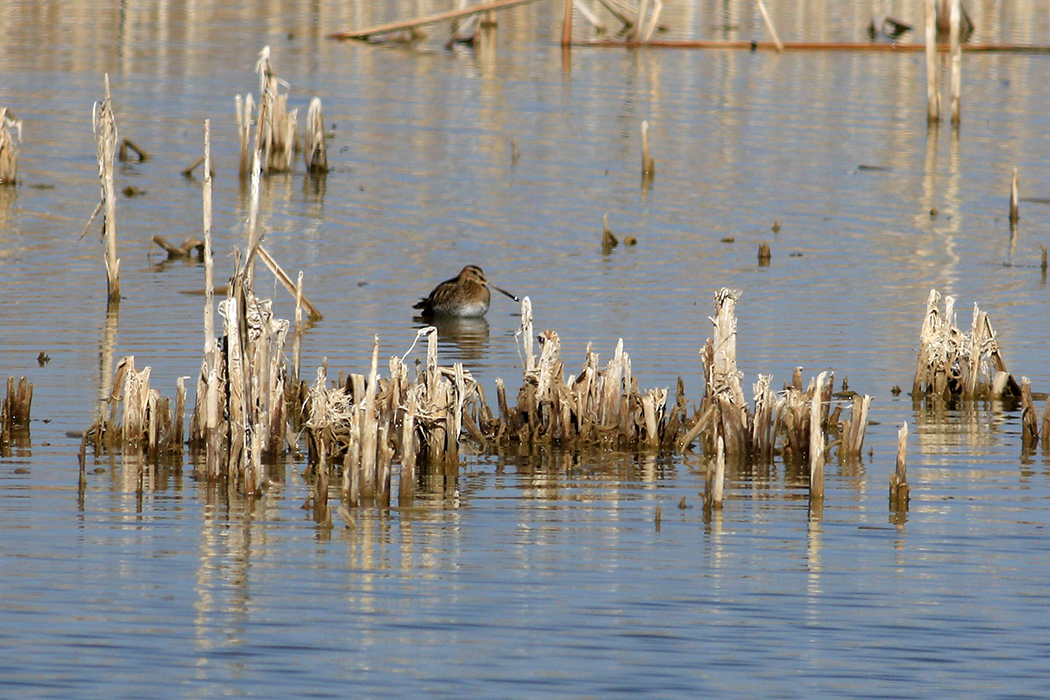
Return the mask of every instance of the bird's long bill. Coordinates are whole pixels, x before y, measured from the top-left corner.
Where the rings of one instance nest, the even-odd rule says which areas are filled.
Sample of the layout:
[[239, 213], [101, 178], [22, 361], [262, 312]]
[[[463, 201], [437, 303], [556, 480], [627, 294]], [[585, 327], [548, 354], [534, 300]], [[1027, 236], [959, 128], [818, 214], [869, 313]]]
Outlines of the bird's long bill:
[[488, 286], [515, 301], [520, 301], [518, 297], [505, 290], [495, 286], [496, 285], [488, 284]]

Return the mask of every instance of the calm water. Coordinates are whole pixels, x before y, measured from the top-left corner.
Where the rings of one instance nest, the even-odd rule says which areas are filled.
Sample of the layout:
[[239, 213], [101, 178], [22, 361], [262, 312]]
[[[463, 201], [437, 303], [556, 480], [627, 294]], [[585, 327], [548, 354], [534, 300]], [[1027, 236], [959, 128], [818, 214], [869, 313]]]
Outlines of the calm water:
[[[926, 131], [923, 55], [575, 49], [566, 63], [558, 46], [560, 4], [545, 2], [508, 12], [487, 46], [444, 51], [445, 26], [414, 48], [331, 43], [326, 33], [450, 7], [450, 3], [165, 3], [55, 4], [0, 0], [0, 102], [24, 120], [19, 187], [0, 190], [0, 377], [26, 375], [36, 384], [31, 441], [0, 459], [0, 693], [14, 697], [262, 696], [589, 697], [710, 695], [748, 697], [1046, 696], [1049, 692], [1050, 463], [1042, 453], [1021, 459], [1018, 412], [988, 405], [932, 417], [889, 390], [910, 387], [925, 299], [931, 287], [956, 296], [963, 327], [976, 300], [991, 316], [1011, 372], [1050, 390], [1048, 291], [1038, 263], [1050, 226], [1050, 56], [966, 55], [961, 130]], [[323, 99], [333, 172], [317, 187], [297, 171], [265, 182], [261, 220], [269, 250], [288, 270], [305, 272], [306, 292], [326, 316], [306, 337], [303, 367], [362, 372], [378, 333], [383, 355], [403, 354], [415, 335], [411, 303], [468, 262], [482, 265], [491, 281], [533, 300], [537, 327], [559, 331], [568, 373], [578, 369], [588, 342], [605, 358], [622, 337], [641, 387], [670, 386], [682, 375], [693, 401], [700, 400], [699, 356], [718, 287], [740, 288], [738, 353], [748, 387], [762, 371], [780, 385], [800, 364], [807, 379], [828, 368], [874, 398], [867, 456], [858, 468], [829, 463], [823, 516], [810, 519], [801, 475], [779, 463], [768, 473], [731, 473], [724, 513], [706, 523], [698, 500], [705, 466], [692, 456], [467, 456], [455, 484], [433, 484], [417, 509], [356, 513], [356, 529], [313, 522], [300, 462], [274, 468], [275, 488], [252, 503], [210, 491], [179, 470], [160, 469], [136, 495], [137, 465], [106, 456], [91, 462], [83, 507], [77, 503], [77, 433], [90, 424], [103, 374], [102, 349], [153, 367], [153, 385], [173, 396], [175, 380], [200, 370], [203, 272], [195, 263], [164, 264], [149, 238], [200, 236], [200, 181], [179, 175], [201, 153], [203, 120], [212, 119], [218, 277], [230, 273], [233, 246], [243, 246], [246, 203], [237, 179], [233, 95], [259, 90], [252, 64], [265, 44], [301, 112], [315, 94]], [[153, 153], [153, 160], [121, 166], [117, 185], [144, 191], [117, 204], [123, 299], [118, 318], [105, 316], [105, 276], [96, 229], [78, 239], [99, 195], [90, 113], [109, 72], [120, 133]], [[519, 377], [516, 306], [499, 296], [480, 329], [441, 342], [444, 362], [462, 361], [486, 386]], [[665, 21], [676, 38], [764, 38], [753, 2], [697, 2], [668, 7]], [[774, 8], [782, 39], [865, 41], [870, 2]], [[1050, 17], [1033, 3], [968, 3], [981, 42], [1050, 43]], [[909, 422], [912, 508], [903, 523], [889, 518], [886, 490], [901, 422]], [[648, 119], [657, 175], [650, 190], [640, 187], [640, 122]], [[1006, 218], [1011, 168], [1021, 174], [1022, 223], [1012, 234]], [[600, 254], [602, 216], [639, 244]], [[294, 303], [262, 273], [258, 290], [288, 319]], [[919, 23], [922, 2], [900, 2], [886, 11]], [[757, 267], [757, 248], [771, 245], [772, 265]]]

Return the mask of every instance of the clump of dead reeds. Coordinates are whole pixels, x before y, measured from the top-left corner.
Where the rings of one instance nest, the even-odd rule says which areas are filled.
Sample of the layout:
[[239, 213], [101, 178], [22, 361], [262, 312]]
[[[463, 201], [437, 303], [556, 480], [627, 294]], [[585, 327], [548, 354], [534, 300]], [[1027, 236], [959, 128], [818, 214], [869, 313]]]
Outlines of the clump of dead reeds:
[[34, 387], [24, 376], [16, 384], [13, 377], [9, 377], [7, 383], [7, 391], [6, 396], [0, 405], [0, 448], [10, 445], [13, 437], [28, 434]]
[[[710, 461], [739, 467], [770, 464], [777, 453], [786, 463], [809, 464], [810, 496], [820, 498], [823, 493], [823, 469], [827, 454], [836, 446], [839, 460], [858, 459], [864, 442], [871, 398], [846, 391], [838, 395], [833, 392], [834, 377], [823, 372], [804, 389], [800, 368], [796, 368], [792, 382], [778, 394], [771, 389], [771, 377], [761, 374], [753, 386], [753, 402], [749, 406], [741, 384], [742, 374], [736, 366], [736, 326], [735, 305], [741, 293], [722, 288], [715, 296], [716, 315], [711, 319], [714, 331], [701, 352], [705, 381], [705, 392], [695, 413], [677, 436], [677, 448], [684, 451], [695, 442]], [[720, 503], [722, 475], [717, 471], [708, 478], [707, 506]], [[850, 419], [841, 420], [844, 400], [852, 400]], [[837, 397], [839, 403], [832, 411], [832, 405]]]
[[[264, 174], [290, 171], [295, 155], [299, 151], [300, 145], [297, 128], [297, 109], [288, 110], [288, 93], [279, 90], [283, 82], [279, 80], [270, 60], [270, 46], [265, 46], [260, 53], [255, 68], [260, 78], [260, 95], [257, 114], [255, 120], [254, 150], [260, 154]], [[254, 102], [250, 92], [244, 99], [236, 95], [237, 122], [240, 139], [241, 167], [241, 178], [248, 177], [251, 158], [249, 147]]]
[[16, 144], [21, 141], [22, 122], [15, 117], [7, 107], [0, 107], [0, 186], [13, 185], [17, 182], [17, 162], [18, 154]]
[[99, 405], [94, 422], [85, 435], [98, 452], [104, 449], [120, 449], [125, 454], [142, 454], [154, 459], [164, 453], [178, 453], [182, 451], [185, 396], [184, 382], [179, 379], [175, 408], [171, 408], [169, 400], [150, 386], [151, 367], [136, 371], [134, 356], [125, 356], [115, 368], [112, 392]]
[[948, 399], [983, 399], [1021, 396], [1020, 387], [1007, 370], [993, 329], [987, 315], [975, 303], [970, 332], [966, 334], [956, 326], [955, 299], [951, 296], [945, 297], [944, 312], [938, 309], [941, 296], [936, 290], [931, 290], [920, 335], [920, 346], [913, 386], [913, 402], [925, 397]]
[[535, 352], [531, 304], [527, 296], [522, 302], [521, 326], [517, 334], [524, 367], [522, 382], [514, 407], [509, 406], [504, 381], [496, 381], [498, 413], [495, 417], [486, 404], [481, 390], [469, 403], [463, 421], [468, 433], [483, 445], [535, 447], [546, 444], [578, 449], [592, 447], [625, 449], [670, 447], [684, 418], [685, 405], [681, 383], [678, 400], [667, 410], [667, 389], [640, 391], [632, 375], [630, 358], [619, 341], [611, 359], [602, 367], [598, 355], [588, 348], [580, 374], [565, 378], [558, 334], [549, 330], [539, 335], [540, 349], [538, 357]]
[[[389, 361], [389, 377], [381, 377], [378, 370], [379, 341], [375, 338], [369, 375], [351, 374], [342, 386], [328, 386], [326, 367], [321, 367], [306, 402], [306, 440], [315, 483], [336, 483], [341, 465], [340, 498], [349, 507], [371, 504], [390, 505], [395, 459], [399, 464], [399, 503], [404, 504], [412, 500], [420, 471], [430, 473], [458, 468], [460, 435], [463, 428], [464, 405], [478, 396], [479, 387], [459, 363], [447, 369], [438, 365], [436, 328], [426, 327], [418, 335], [427, 338], [427, 360], [412, 382], [404, 358], [392, 357]], [[314, 501], [327, 498], [327, 490], [315, 488]]]

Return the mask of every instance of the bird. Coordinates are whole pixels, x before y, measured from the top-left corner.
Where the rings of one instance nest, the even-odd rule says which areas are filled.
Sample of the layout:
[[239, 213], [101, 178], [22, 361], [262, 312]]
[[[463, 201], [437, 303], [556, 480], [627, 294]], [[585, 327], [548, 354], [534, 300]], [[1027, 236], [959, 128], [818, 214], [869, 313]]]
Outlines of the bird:
[[456, 277], [443, 281], [434, 288], [429, 295], [412, 306], [416, 309], [420, 309], [424, 318], [437, 316], [471, 318], [483, 317], [489, 308], [491, 298], [490, 287], [518, 302], [518, 297], [489, 283], [480, 267], [473, 265], [466, 265]]

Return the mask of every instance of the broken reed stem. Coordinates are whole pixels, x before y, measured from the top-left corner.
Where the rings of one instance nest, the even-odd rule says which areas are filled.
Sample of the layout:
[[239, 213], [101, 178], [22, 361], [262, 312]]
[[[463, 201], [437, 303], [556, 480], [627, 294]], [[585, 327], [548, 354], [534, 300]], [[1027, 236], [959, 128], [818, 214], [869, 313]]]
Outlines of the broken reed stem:
[[0, 406], [0, 432], [8, 440], [14, 432], [29, 430], [34, 385], [28, 382], [27, 377], [22, 377], [17, 384], [17, 388], [13, 377], [8, 377], [6, 397]]
[[267, 266], [286, 290], [297, 300], [301, 298], [301, 303], [307, 309], [310, 321], [318, 321], [323, 319], [323, 315], [309, 299], [305, 295], [301, 295], [301, 288], [297, 286], [263, 246], [259, 243], [256, 247], [257, 255]]
[[601, 5], [612, 14], [622, 24], [625, 29], [628, 29], [633, 26], [633, 22], [628, 15], [626, 10], [619, 8], [610, 0], [598, 0]]
[[1021, 401], [1022, 409], [1021, 416], [1022, 438], [1022, 453], [1026, 454], [1031, 452], [1039, 442], [1039, 423], [1031, 392], [1030, 380], [1025, 375], [1021, 382]]
[[293, 373], [292, 378], [293, 386], [299, 386], [301, 366], [301, 351], [302, 317], [303, 298], [302, 289], [303, 279], [304, 273], [300, 271], [297, 278], [295, 298], [296, 298], [295, 314], [294, 318], [295, 326], [295, 335], [293, 349]]
[[809, 433], [810, 439], [809, 447], [810, 463], [810, 500], [819, 500], [824, 498], [824, 478], [825, 446], [824, 433], [822, 425], [824, 384], [828, 372], [821, 372], [816, 379], [811, 405]]
[[725, 446], [722, 436], [718, 436], [717, 441], [715, 462], [713, 471], [709, 469], [705, 494], [705, 508], [710, 509], [721, 509], [723, 504], [724, 482], [726, 459]]
[[777, 53], [783, 53], [784, 47], [777, 33], [770, 16], [764, 4], [763, 0], [756, 0], [758, 7], [776, 48]]
[[961, 0], [949, 0], [951, 6], [949, 15], [950, 29], [951, 73], [950, 81], [951, 103], [951, 121], [953, 125], [958, 126], [960, 122], [961, 65], [961, 50], [960, 33], [961, 11]]
[[940, 96], [937, 83], [936, 46], [936, 0], [926, 0], [925, 47], [927, 82], [927, 115], [928, 123], [940, 121]]
[[572, 40], [572, 24], [573, 4], [572, 0], [564, 0], [563, 5], [563, 19], [562, 26], [561, 47], [567, 47], [571, 46]]
[[242, 180], [248, 176], [252, 160], [250, 147], [251, 143], [251, 130], [252, 116], [254, 109], [253, 94], [249, 93], [242, 99], [240, 95], [235, 95], [236, 119], [240, 148], [240, 160], [239, 173]]
[[78, 486], [78, 500], [82, 507], [85, 494], [86, 486], [86, 459], [87, 431], [83, 431], [81, 437], [81, 442], [78, 454], [79, 475]]
[[14, 117], [6, 107], [0, 107], [0, 186], [13, 185], [17, 183], [17, 155], [16, 142], [13, 133], [17, 129], [19, 142], [21, 138], [21, 132], [22, 122]]
[[121, 262], [117, 257], [117, 249], [115, 219], [114, 159], [118, 134], [112, 109], [108, 72], [105, 76], [105, 97], [101, 105], [96, 103], [93, 113], [93, 126], [98, 148], [99, 175], [101, 186], [101, 205], [104, 211], [104, 221], [105, 261], [107, 274], [108, 304], [119, 304], [120, 297], [119, 267]]
[[321, 100], [317, 97], [313, 97], [310, 103], [307, 118], [307, 134], [308, 146], [305, 152], [306, 166], [309, 173], [316, 174], [328, 173], [328, 166]]
[[582, 0], [571, 0], [574, 7], [592, 26], [598, 34], [603, 34], [607, 31], [606, 27]]
[[1012, 175], [1009, 210], [1009, 223], [1016, 224], [1019, 220], [1019, 203], [1018, 180], [1018, 171], [1017, 167], [1013, 167], [1012, 171]]
[[1048, 398], [1047, 404], [1043, 414], [1041, 435], [1042, 439], [1042, 447], [1044, 455], [1050, 454], [1050, 398]]
[[641, 127], [642, 149], [642, 177], [643, 181], [651, 181], [655, 173], [655, 165], [654, 160], [650, 154], [647, 134], [649, 129], [649, 124], [647, 120], [643, 120]]
[[648, 9], [649, 0], [638, 0], [637, 12], [632, 26], [627, 36], [629, 41], [640, 41], [644, 29], [644, 24]]
[[907, 510], [910, 499], [910, 487], [907, 482], [906, 467], [906, 460], [908, 427], [906, 421], [898, 431], [898, 445], [896, 467], [890, 478], [889, 500], [891, 509], [900, 512]]
[[257, 149], [253, 154], [250, 179], [250, 184], [247, 250], [243, 267], [246, 283], [249, 287], [253, 285], [254, 279], [255, 259], [261, 236], [259, 235], [257, 226], [258, 218], [261, 170], [259, 153]]
[[654, 5], [642, 37], [642, 43], [647, 44], [651, 42], [652, 36], [658, 25], [659, 16], [663, 8], [662, 0], [654, 0]]
[[128, 161], [128, 151], [133, 151], [137, 156], [140, 163], [151, 159], [151, 155], [146, 151], [137, 145], [129, 139], [125, 138], [121, 141], [118, 158], [122, 162]]
[[211, 234], [212, 222], [212, 190], [210, 136], [210, 120], [206, 119], [204, 123], [204, 157], [205, 167], [202, 188], [202, 203], [204, 246], [205, 288], [204, 323], [204, 352], [209, 371], [214, 369], [214, 352], [216, 340], [214, 329], [214, 264]]

